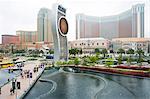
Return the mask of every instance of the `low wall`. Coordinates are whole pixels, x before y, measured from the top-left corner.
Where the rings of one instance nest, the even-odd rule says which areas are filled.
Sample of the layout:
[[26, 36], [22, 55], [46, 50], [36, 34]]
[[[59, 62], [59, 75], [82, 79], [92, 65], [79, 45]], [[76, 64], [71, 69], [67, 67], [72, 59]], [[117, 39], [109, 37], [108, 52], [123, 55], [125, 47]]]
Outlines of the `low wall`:
[[91, 70], [100, 71], [108, 73], [121, 74], [125, 75], [129, 75], [143, 77], [150, 77], [150, 72], [141, 71], [135, 70], [136, 71], [128, 70], [128, 71], [123, 69], [119, 69], [119, 70], [115, 68], [100, 67], [96, 66], [90, 67], [84, 66], [72, 66], [70, 67], [76, 68], [80, 68], [80, 70]]

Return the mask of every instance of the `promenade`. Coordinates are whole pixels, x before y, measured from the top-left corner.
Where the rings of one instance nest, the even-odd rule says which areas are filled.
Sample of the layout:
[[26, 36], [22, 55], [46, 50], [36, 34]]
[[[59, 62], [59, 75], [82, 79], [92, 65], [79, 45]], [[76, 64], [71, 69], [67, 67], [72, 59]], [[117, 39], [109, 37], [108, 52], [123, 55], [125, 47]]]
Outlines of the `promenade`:
[[41, 72], [44, 70], [41, 68], [39, 68], [38, 72], [33, 73], [35, 72], [33, 72], [34, 67], [38, 66], [40, 63], [39, 61], [29, 61], [25, 63], [24, 67], [22, 67], [23, 71], [27, 70], [31, 70], [29, 71], [32, 72], [32, 78], [29, 78], [25, 77], [25, 74], [23, 78], [20, 76], [16, 77], [16, 81], [21, 83], [20, 84], [21, 89], [18, 89], [14, 91], [16, 92], [11, 95], [10, 90], [12, 87], [12, 81], [11, 81], [7, 84], [2, 87], [1, 90], [0, 99], [19, 99], [20, 96], [26, 91], [27, 91], [27, 90], [31, 84], [35, 81], [38, 75], [42, 73]]

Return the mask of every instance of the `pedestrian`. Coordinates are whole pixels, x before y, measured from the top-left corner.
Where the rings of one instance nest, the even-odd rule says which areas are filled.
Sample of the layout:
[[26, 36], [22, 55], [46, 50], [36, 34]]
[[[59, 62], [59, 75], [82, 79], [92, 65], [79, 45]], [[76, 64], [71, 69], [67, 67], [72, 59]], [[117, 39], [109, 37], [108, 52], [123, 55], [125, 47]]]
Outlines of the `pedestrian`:
[[15, 88], [12, 88], [12, 92], [14, 95], [15, 91]]
[[1, 93], [1, 86], [0, 88], [0, 95]]
[[34, 67], [33, 71], [35, 74], [36, 70], [36, 67]]
[[38, 66], [36, 71], [38, 72]]
[[10, 73], [10, 69], [8, 69], [8, 73]]
[[21, 72], [21, 76], [23, 79], [24, 75], [23, 77], [23, 72]]
[[52, 67], [54, 67], [54, 61], [52, 61]]
[[13, 88], [10, 88], [10, 95], [12, 95]]
[[16, 79], [13, 79], [12, 83], [12, 87], [11, 92], [13, 92], [13, 94], [16, 88], [15, 83], [16, 85]]

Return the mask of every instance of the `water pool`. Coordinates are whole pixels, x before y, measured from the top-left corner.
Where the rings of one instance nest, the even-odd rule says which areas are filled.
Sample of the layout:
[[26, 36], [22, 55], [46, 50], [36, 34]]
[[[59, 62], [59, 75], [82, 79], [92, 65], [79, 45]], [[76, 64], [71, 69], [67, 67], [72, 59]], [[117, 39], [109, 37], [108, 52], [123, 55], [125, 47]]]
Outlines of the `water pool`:
[[138, 78], [125, 76], [115, 75], [106, 74], [90, 71], [82, 71], [82, 73], [75, 73], [63, 71], [59, 71], [45, 70], [41, 77], [39, 79], [32, 88], [26, 95], [24, 98], [25, 99], [150, 99], [150, 91], [149, 93], [150, 88], [149, 83], [150, 85], [150, 79], [144, 78]]

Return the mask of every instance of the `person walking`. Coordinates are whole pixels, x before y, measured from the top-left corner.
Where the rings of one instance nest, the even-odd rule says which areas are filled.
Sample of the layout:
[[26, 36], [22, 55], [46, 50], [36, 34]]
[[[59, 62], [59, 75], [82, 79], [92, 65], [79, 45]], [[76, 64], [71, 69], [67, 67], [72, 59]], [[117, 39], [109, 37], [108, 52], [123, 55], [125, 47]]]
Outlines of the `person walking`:
[[10, 95], [12, 95], [12, 88], [10, 88]]
[[24, 75], [23, 77], [23, 72], [21, 72], [21, 76], [23, 79]]
[[1, 93], [1, 86], [0, 88], [0, 95]]

